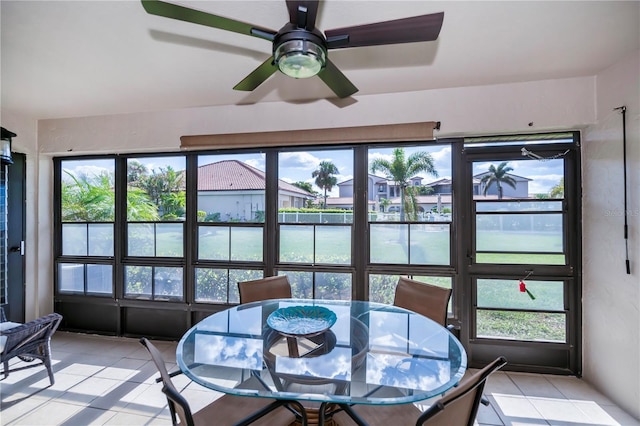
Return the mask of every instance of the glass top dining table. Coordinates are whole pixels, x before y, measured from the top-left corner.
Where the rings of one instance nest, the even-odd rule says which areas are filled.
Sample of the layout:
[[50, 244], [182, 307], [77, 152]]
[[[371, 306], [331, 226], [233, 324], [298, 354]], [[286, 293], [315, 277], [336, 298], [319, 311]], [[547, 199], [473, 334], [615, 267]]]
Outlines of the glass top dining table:
[[419, 314], [402, 308], [373, 302], [289, 299], [275, 299], [235, 306], [205, 318], [185, 333], [177, 347], [177, 362], [183, 373], [200, 385], [226, 394], [273, 398], [279, 400], [335, 403], [345, 407], [355, 404], [398, 404], [420, 401], [439, 395], [457, 384], [464, 374], [467, 366], [466, 352], [456, 337], [443, 326]]

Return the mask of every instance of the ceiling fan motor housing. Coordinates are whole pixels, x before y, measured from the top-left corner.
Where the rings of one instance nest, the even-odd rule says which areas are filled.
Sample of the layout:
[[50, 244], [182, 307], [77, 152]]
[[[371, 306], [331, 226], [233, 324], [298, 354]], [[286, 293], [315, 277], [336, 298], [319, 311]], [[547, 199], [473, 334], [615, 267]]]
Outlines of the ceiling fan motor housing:
[[294, 78], [307, 78], [316, 75], [326, 66], [327, 58], [327, 49], [325, 40], [322, 34], [317, 30], [310, 31], [288, 23], [278, 32], [274, 39], [273, 48], [273, 52], [274, 62], [283, 73]]

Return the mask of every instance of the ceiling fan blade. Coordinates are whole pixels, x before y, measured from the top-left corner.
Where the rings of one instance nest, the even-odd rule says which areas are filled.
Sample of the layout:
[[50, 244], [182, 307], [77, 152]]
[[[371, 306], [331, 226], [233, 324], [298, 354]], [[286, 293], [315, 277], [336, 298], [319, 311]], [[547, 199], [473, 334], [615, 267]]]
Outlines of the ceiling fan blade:
[[290, 22], [300, 28], [304, 28], [310, 31], [314, 29], [318, 10], [318, 0], [287, 0], [286, 3], [290, 18]]
[[336, 67], [334, 63], [328, 59], [325, 67], [318, 75], [339, 98], [345, 98], [352, 95], [358, 91], [358, 90], [344, 74]]
[[274, 62], [274, 58], [275, 57], [271, 56], [240, 82], [232, 88], [235, 90], [246, 91], [252, 91], [265, 81], [278, 69], [276, 64]]
[[142, 4], [145, 10], [150, 14], [202, 25], [252, 36], [272, 41], [275, 37], [276, 31], [235, 20], [215, 15], [205, 12], [158, 0], [142, 0]]
[[325, 31], [328, 49], [403, 43], [433, 41], [437, 39], [443, 24], [444, 12], [430, 14], [376, 23], [342, 28]]

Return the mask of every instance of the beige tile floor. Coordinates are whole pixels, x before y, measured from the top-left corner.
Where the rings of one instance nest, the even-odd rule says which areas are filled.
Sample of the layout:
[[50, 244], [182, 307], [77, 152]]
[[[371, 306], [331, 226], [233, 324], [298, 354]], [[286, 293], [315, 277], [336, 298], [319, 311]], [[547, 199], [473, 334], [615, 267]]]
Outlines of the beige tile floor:
[[[16, 425], [171, 425], [170, 418], [161, 386], [154, 381], [157, 372], [146, 351], [135, 339], [76, 334], [58, 331], [54, 336], [52, 346], [56, 383], [51, 387], [44, 368], [35, 368], [13, 373], [0, 382], [0, 425]], [[491, 402], [490, 407], [481, 406], [476, 423], [480, 425], [640, 425], [640, 423], [582, 380], [574, 377], [505, 372], [499, 371], [490, 377], [485, 393]], [[191, 382], [182, 374], [173, 379], [195, 412], [220, 395]], [[175, 368], [175, 342], [154, 342], [162, 352], [171, 370]]]

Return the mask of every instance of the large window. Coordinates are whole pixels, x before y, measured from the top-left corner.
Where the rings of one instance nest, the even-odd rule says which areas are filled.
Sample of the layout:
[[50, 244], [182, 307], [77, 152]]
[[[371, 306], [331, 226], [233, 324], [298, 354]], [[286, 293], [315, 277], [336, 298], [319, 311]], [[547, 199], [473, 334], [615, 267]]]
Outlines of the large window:
[[277, 267], [279, 274], [287, 274], [295, 297], [311, 297], [321, 299], [351, 299], [353, 288], [353, 268], [354, 158], [352, 149], [317, 151], [283, 151], [278, 154], [278, 175], [280, 183], [278, 190], [278, 213], [277, 218], [278, 252]]
[[184, 301], [184, 243], [186, 211], [186, 162], [184, 156], [145, 157], [128, 158], [126, 162], [126, 217], [127, 221], [125, 250], [127, 261], [124, 271], [124, 298], [136, 299], [171, 301]]
[[195, 302], [214, 304], [239, 303], [237, 282], [261, 278], [264, 274], [264, 234], [266, 190], [265, 153], [259, 153], [224, 155], [198, 155], [197, 160], [197, 185], [196, 189], [197, 209], [197, 260], [198, 266], [195, 270]]
[[580, 164], [577, 132], [533, 139], [529, 136], [397, 143], [315, 146], [56, 158], [55, 304], [72, 328], [135, 335], [143, 334], [175, 338], [200, 318], [239, 302], [237, 282], [286, 274], [295, 298], [360, 299], [392, 304], [399, 276], [452, 289], [448, 321], [479, 364], [505, 353], [516, 364], [533, 365], [539, 357], [547, 364], [537, 367], [575, 370], [579, 359], [580, 301]]
[[113, 159], [88, 159], [86, 160], [66, 160], [61, 163], [60, 174], [60, 186], [61, 236], [60, 240], [61, 254], [64, 260], [57, 264], [59, 293], [84, 294], [102, 296], [113, 296], [115, 197], [115, 163]]
[[[374, 270], [382, 272], [369, 275], [369, 300], [392, 303], [398, 276], [384, 274], [384, 269], [390, 267], [415, 278], [452, 288], [453, 209], [454, 205], [451, 148], [450, 144], [428, 145], [422, 144], [412, 146], [398, 146], [391, 148], [373, 147], [368, 150], [367, 190], [373, 213], [369, 215], [369, 262]], [[444, 270], [444, 276], [433, 276], [434, 272], [442, 274]]]

